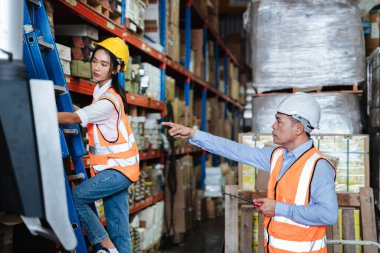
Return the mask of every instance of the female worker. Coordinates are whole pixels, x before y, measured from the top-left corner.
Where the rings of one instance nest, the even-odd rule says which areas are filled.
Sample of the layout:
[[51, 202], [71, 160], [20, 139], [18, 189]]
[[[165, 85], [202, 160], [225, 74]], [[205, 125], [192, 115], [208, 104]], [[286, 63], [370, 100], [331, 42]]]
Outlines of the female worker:
[[[135, 140], [126, 114], [127, 104], [125, 92], [118, 83], [118, 71], [126, 71], [129, 55], [128, 48], [120, 38], [109, 38], [97, 44], [92, 57], [92, 72], [93, 80], [96, 84], [94, 91], [92, 104], [76, 111], [76, 113], [58, 112], [58, 120], [60, 124], [73, 124], [80, 123], [88, 128], [89, 150], [92, 177], [73, 189], [73, 196], [81, 224], [86, 231], [86, 235], [92, 245], [100, 244], [103, 250], [98, 252], [123, 253], [132, 253], [129, 224], [128, 188], [132, 183], [137, 181], [139, 176], [139, 155]], [[108, 234], [90, 206], [101, 197], [103, 200]]]

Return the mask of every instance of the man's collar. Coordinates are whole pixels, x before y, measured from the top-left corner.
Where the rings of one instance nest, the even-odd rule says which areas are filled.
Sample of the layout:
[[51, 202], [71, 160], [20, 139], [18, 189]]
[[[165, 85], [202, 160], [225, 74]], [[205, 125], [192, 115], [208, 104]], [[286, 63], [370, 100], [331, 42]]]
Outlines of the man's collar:
[[289, 156], [287, 155], [291, 154], [297, 159], [308, 150], [312, 147], [313, 143], [313, 142], [311, 139], [309, 140], [298, 147], [292, 151], [290, 152], [285, 151], [285, 156]]

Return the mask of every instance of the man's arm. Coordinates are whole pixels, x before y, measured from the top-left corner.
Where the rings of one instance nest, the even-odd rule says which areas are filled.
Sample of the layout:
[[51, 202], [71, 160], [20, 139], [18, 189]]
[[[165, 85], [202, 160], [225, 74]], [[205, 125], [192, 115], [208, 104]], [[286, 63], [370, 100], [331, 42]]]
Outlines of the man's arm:
[[229, 159], [261, 169], [268, 172], [270, 171], [270, 158], [274, 148], [253, 148], [247, 145], [237, 143], [237, 142], [229, 140], [228, 139], [215, 136], [202, 131], [191, 129], [175, 123], [163, 122], [163, 125], [171, 127], [169, 133], [173, 136], [177, 138], [189, 139], [190, 143], [199, 147], [211, 153], [225, 157]]
[[314, 226], [327, 225], [332, 225], [336, 224], [338, 217], [338, 205], [334, 179], [335, 176], [333, 167], [324, 159], [318, 161], [311, 184], [311, 193], [309, 205], [305, 206], [290, 205], [279, 202], [276, 202], [275, 215], [286, 217], [296, 222], [306, 225]]

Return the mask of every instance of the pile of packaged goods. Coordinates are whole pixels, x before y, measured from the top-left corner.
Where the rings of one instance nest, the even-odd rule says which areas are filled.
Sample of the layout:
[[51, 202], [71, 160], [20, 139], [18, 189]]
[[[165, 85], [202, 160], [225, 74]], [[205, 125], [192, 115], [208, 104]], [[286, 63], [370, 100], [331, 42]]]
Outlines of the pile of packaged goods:
[[[326, 158], [335, 166], [336, 172], [336, 182], [335, 184], [337, 192], [359, 192], [359, 187], [364, 187], [369, 185], [369, 136], [364, 134], [358, 135], [327, 135], [314, 135], [311, 137], [315, 147], [319, 149]], [[241, 143], [254, 147], [276, 146], [274, 145], [272, 135], [252, 134], [242, 134], [241, 139]], [[246, 165], [242, 165], [242, 174], [240, 175], [242, 178], [242, 186], [244, 190], [255, 190], [255, 183], [258, 173], [259, 173], [257, 169]]]
[[56, 39], [60, 44], [56, 43], [58, 51], [61, 61], [63, 70], [65, 74], [87, 79], [91, 79], [92, 76], [91, 71], [90, 59], [93, 51], [94, 50], [93, 43], [99, 40], [98, 30], [92, 26], [83, 24], [79, 25], [58, 25], [58, 23], [55, 27]]
[[155, 244], [158, 245], [163, 231], [164, 209], [164, 203], [165, 202], [161, 201], [145, 209], [134, 215], [131, 219], [130, 224], [131, 236], [133, 248], [133, 252], [136, 253], [152, 248]]
[[[360, 134], [362, 131], [362, 123], [360, 105], [361, 96], [357, 94], [342, 93], [336, 92], [338, 93], [310, 93], [318, 102], [321, 108], [321, 118], [319, 128], [314, 130], [312, 134]], [[276, 109], [280, 103], [288, 94], [283, 95], [257, 96], [252, 97], [252, 131], [261, 134], [269, 134], [273, 131], [271, 127], [275, 120]]]
[[302, 88], [319, 86], [340, 85], [351, 85], [359, 83], [365, 79], [365, 64], [364, 39], [360, 13], [353, 1], [347, 0], [326, 1], [312, 0], [280, 0], [276, 1], [268, 0], [252, 1], [246, 24], [251, 35], [252, 73], [254, 85], [259, 88], [275, 89], [287, 87], [298, 87]]
[[164, 166], [161, 164], [155, 164], [153, 165], [145, 166], [141, 169], [141, 173], [138, 181], [132, 185], [129, 189], [129, 194], [128, 199], [130, 204], [136, 203], [146, 199], [152, 196], [157, 196], [162, 190], [164, 184], [163, 171]]
[[155, 150], [160, 150], [162, 145], [161, 129], [161, 125], [159, 124], [160, 114], [158, 113], [151, 113], [146, 116], [128, 116], [131, 126], [133, 132], [135, 137], [136, 143], [140, 152], [150, 151]]

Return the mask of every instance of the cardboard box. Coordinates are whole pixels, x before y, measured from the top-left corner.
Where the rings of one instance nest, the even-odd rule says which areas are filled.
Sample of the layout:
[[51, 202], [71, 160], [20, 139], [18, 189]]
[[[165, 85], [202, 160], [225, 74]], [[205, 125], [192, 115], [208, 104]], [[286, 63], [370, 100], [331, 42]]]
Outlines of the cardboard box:
[[65, 73], [63, 74], [70, 75], [71, 75], [70, 61], [67, 61], [63, 59], [60, 59], [61, 64], [63, 72]]
[[85, 62], [78, 60], [73, 60], [70, 65], [71, 73], [72, 76], [82, 77], [84, 78], [91, 79], [92, 75], [91, 70], [91, 65], [89, 62]]
[[172, 78], [168, 76], [166, 76], [166, 81], [165, 83], [166, 87], [165, 91], [166, 95], [166, 100], [169, 101], [173, 101], [175, 97], [175, 79]]
[[192, 2], [194, 7], [195, 6], [196, 6], [200, 13], [204, 18], [207, 18], [208, 17], [207, 2], [209, 1], [205, 0], [193, 0]]
[[370, 20], [371, 26], [370, 33], [369, 37], [366, 42], [367, 43], [366, 47], [369, 49], [373, 49], [377, 48], [380, 44], [380, 28], [379, 30], [380, 22], [380, 10], [374, 10], [370, 12]]
[[173, 60], [177, 62], [181, 61], [180, 60], [180, 31], [179, 27], [173, 24], [170, 24], [167, 30], [167, 53], [171, 58]]
[[64, 60], [67, 61], [71, 61], [71, 48], [60, 44], [59, 43], [55, 43], [56, 45], [57, 50], [59, 55], [59, 58]]
[[92, 43], [92, 39], [88, 37], [73, 36], [72, 39], [73, 48], [74, 47], [79, 48], [83, 48], [87, 47], [90, 48], [94, 48]]
[[168, 10], [167, 23], [169, 24], [167, 25], [169, 28], [169, 25], [179, 26], [179, 22], [180, 14], [179, 16], [180, 8], [180, 1], [178, 0], [171, 0], [169, 1], [167, 6]]
[[91, 52], [89, 48], [73, 48], [71, 49], [72, 53], [72, 58], [75, 60], [90, 61], [92, 52]]
[[99, 40], [99, 36], [98, 31], [97, 29], [91, 26], [87, 25], [57, 25], [59, 24], [55, 25], [55, 34], [58, 36], [80, 36], [89, 37], [97, 41]]

